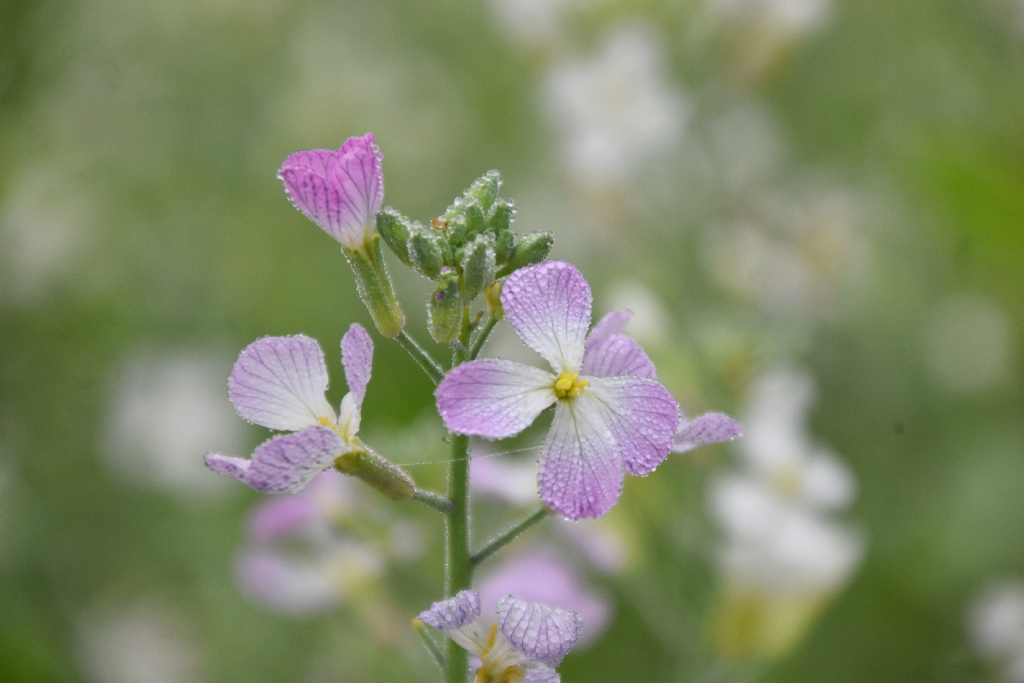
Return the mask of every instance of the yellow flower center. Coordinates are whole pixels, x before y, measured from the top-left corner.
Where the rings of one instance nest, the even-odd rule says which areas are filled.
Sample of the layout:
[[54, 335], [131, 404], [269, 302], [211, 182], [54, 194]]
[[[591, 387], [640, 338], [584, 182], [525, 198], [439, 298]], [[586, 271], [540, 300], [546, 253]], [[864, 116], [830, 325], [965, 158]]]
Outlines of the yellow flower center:
[[[491, 655], [496, 643], [498, 632], [498, 624], [494, 621], [490, 627], [484, 652], [480, 654], [484, 664], [477, 671], [474, 683], [523, 683], [526, 671], [523, 667], [514, 665], [502, 667], [502, 664], [492, 659]], [[508, 647], [507, 643], [502, 647]]]
[[578, 373], [564, 372], [554, 383], [555, 394], [557, 398], [572, 398], [580, 395], [585, 387], [589, 385], [589, 381], [579, 379]]

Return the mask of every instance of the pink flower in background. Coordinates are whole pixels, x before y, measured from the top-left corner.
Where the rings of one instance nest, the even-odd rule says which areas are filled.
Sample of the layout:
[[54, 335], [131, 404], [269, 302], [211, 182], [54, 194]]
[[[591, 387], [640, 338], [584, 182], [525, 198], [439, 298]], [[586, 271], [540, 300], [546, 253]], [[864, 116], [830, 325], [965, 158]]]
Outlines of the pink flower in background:
[[303, 335], [287, 337], [266, 337], [251, 344], [243, 351], [229, 378], [229, 396], [238, 413], [247, 420], [271, 429], [295, 432], [274, 437], [257, 448], [250, 460], [218, 454], [206, 455], [206, 464], [214, 471], [239, 480], [256, 490], [267, 493], [292, 493], [301, 489], [339, 456], [362, 447], [357, 437], [361, 416], [361, 407], [371, 372], [373, 344], [366, 330], [358, 324], [352, 324], [341, 341], [342, 359], [349, 391], [342, 401], [338, 415], [324, 397], [328, 382], [323, 352], [316, 341]]
[[549, 508], [569, 519], [600, 517], [614, 505], [621, 491], [624, 474], [645, 475], [653, 471], [669, 453], [679, 422], [678, 408], [670, 393], [656, 380], [654, 366], [640, 347], [629, 338], [616, 333], [626, 312], [609, 313], [587, 336], [591, 315], [592, 294], [589, 285], [573, 265], [558, 261], [520, 269], [507, 278], [500, 297], [505, 314], [516, 333], [551, 365], [552, 372], [510, 361], [497, 359], [478, 360], [454, 368], [436, 389], [437, 407], [449, 430], [496, 440], [512, 436], [529, 426], [543, 410], [555, 404], [555, 416], [543, 445], [538, 475], [541, 498]]
[[383, 196], [382, 155], [374, 142], [373, 133], [349, 138], [337, 152], [329, 150], [313, 150], [294, 153], [285, 160], [277, 174], [294, 206], [345, 247], [352, 250], [359, 250], [375, 231], [375, 215], [380, 211]]

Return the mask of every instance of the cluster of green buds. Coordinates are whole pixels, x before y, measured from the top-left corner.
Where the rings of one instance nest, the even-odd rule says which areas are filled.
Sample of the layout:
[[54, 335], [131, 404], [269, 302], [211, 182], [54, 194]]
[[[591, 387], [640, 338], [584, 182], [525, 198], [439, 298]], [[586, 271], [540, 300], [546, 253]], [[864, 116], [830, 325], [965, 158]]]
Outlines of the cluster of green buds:
[[[541, 262], [547, 257], [553, 242], [552, 233], [536, 232], [518, 238], [511, 227], [515, 211], [512, 202], [497, 196], [501, 181], [500, 173], [492, 170], [478, 179], [438, 218], [432, 220], [429, 226], [411, 220], [389, 207], [376, 214], [376, 228], [379, 235], [401, 261], [436, 283], [427, 303], [430, 335], [438, 342], [448, 343], [456, 341], [463, 329], [463, 311], [478, 294], [493, 287], [498, 280], [519, 268]], [[500, 318], [500, 313], [492, 310], [492, 315]]]

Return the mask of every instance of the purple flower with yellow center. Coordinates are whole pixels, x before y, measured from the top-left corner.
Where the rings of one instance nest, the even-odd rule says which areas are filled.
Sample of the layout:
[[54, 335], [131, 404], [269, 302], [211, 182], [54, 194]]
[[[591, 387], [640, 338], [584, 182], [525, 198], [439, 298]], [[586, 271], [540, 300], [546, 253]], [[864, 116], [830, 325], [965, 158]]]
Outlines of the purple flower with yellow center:
[[348, 138], [337, 152], [330, 150], [313, 150], [297, 152], [287, 157], [276, 175], [283, 182], [286, 193], [294, 206], [341, 244], [351, 250], [361, 250], [374, 233], [376, 215], [380, 210], [383, 198], [382, 155], [375, 143], [373, 134], [368, 132], [365, 136]]
[[382, 155], [375, 143], [373, 133], [367, 133], [363, 137], [349, 137], [337, 152], [330, 150], [314, 150], [295, 152], [284, 161], [277, 175], [293, 205], [342, 245], [342, 250], [355, 275], [359, 295], [370, 312], [379, 331], [387, 337], [396, 337], [404, 326], [404, 316], [396, 299], [384, 265], [378, 236], [375, 231], [376, 215], [380, 211], [383, 197]]
[[342, 361], [349, 390], [341, 402], [340, 413], [335, 413], [325, 396], [328, 378], [323, 352], [316, 340], [303, 335], [264, 338], [250, 344], [241, 354], [229, 378], [229, 397], [239, 414], [248, 421], [276, 430], [294, 432], [274, 437], [256, 448], [250, 460], [218, 454], [206, 455], [206, 464], [214, 471], [239, 480], [258, 491], [269, 493], [295, 493], [342, 455], [367, 450], [357, 437], [361, 416], [361, 407], [371, 372], [373, 343], [363, 326], [353, 323], [341, 341]]
[[669, 392], [656, 380], [654, 365], [635, 341], [618, 333], [630, 314], [625, 311], [610, 312], [587, 334], [591, 318], [592, 294], [588, 283], [574, 266], [557, 260], [517, 270], [506, 279], [500, 298], [507, 319], [519, 337], [550, 364], [552, 372], [502, 359], [477, 360], [454, 368], [436, 389], [437, 405], [444, 422], [451, 431], [493, 439], [511, 437], [529, 426], [543, 410], [555, 405], [554, 419], [543, 446], [537, 475], [541, 498], [550, 509], [569, 519], [600, 517], [614, 505], [620, 495], [625, 473], [642, 476], [651, 473], [668, 455], [680, 420], [678, 406]]
[[497, 603], [497, 620], [488, 625], [481, 617], [481, 602], [479, 594], [465, 589], [449, 599], [436, 602], [427, 610], [418, 615], [418, 619], [448, 636], [460, 646], [479, 657], [481, 662], [474, 683], [559, 683], [560, 677], [555, 669], [580, 636], [583, 623], [577, 613], [536, 603], [528, 603], [507, 595]]

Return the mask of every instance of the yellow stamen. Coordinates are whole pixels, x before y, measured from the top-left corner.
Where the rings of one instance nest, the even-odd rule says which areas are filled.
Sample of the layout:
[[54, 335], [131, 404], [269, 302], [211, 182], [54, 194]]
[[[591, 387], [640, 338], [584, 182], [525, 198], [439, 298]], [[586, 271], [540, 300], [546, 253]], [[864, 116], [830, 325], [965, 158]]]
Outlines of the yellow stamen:
[[493, 622], [490, 628], [486, 644], [486, 648], [488, 652], [493, 648], [496, 640], [498, 626], [496, 622]]
[[557, 398], [572, 398], [580, 395], [585, 387], [589, 385], [589, 381], [579, 379], [578, 373], [564, 372], [555, 382], [554, 387]]
[[488, 677], [485, 671], [484, 667], [481, 667], [477, 670], [477, 674], [475, 679], [475, 683], [488, 683]]

